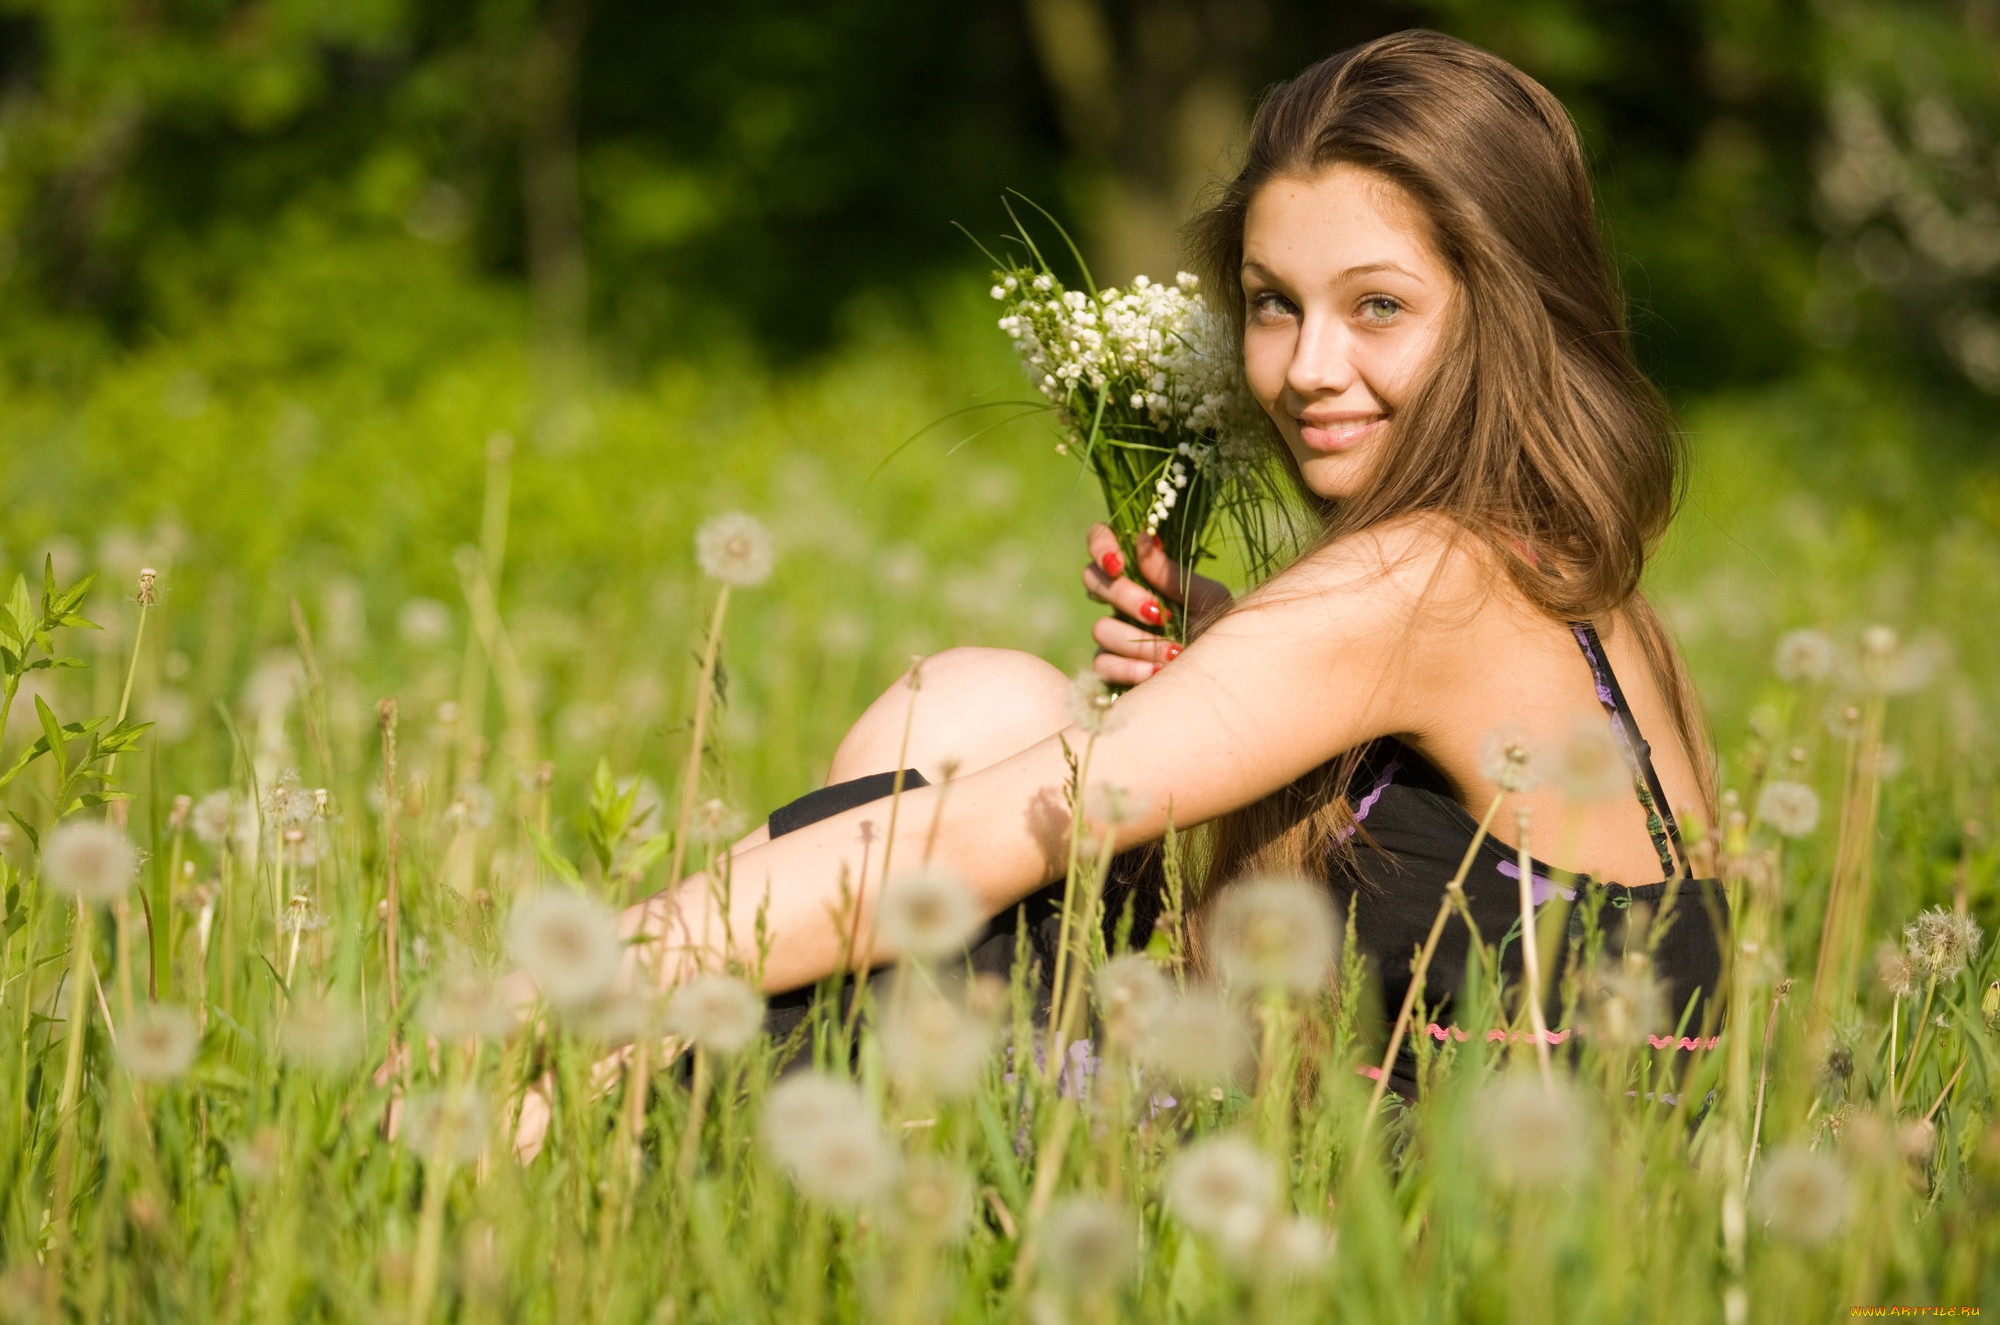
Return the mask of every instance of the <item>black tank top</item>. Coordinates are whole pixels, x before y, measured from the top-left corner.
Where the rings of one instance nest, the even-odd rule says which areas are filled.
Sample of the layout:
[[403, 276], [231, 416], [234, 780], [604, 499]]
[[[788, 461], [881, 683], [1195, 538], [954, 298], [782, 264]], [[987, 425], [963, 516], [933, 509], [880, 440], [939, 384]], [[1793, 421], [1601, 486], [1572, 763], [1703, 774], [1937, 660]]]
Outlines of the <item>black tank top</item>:
[[[1650, 917], [1646, 942], [1676, 1025], [1649, 1036], [1651, 1048], [1678, 1052], [1715, 1046], [1709, 999], [1718, 986], [1729, 913], [1723, 891], [1713, 879], [1691, 879], [1679, 828], [1638, 727], [1592, 625], [1578, 622], [1571, 629], [1590, 666], [1599, 700], [1633, 774], [1635, 793], [1659, 855], [1663, 880], [1634, 887], [1598, 883], [1531, 861], [1531, 898], [1537, 908], [1558, 895], [1575, 902], [1562, 950], [1545, 956], [1552, 1041], [1566, 1043], [1574, 1032], [1558, 1025], [1564, 974], [1579, 956], [1594, 899], [1604, 954], [1623, 954], [1632, 907], [1645, 906]], [[1478, 828], [1440, 772], [1403, 743], [1384, 738], [1367, 748], [1349, 792], [1358, 826], [1344, 849], [1329, 854], [1326, 877], [1338, 903], [1352, 911], [1358, 945], [1374, 969], [1383, 1008], [1399, 1008], [1409, 983], [1413, 959]], [[972, 968], [1007, 976], [1024, 949], [1035, 966], [1038, 1013], [1046, 1011], [1060, 925], [1062, 886], [1057, 881], [997, 916], [969, 948]], [[1520, 979], [1518, 855], [1489, 837], [1483, 842], [1463, 886], [1470, 913], [1510, 981]], [[1130, 914], [1129, 946], [1144, 947], [1160, 914], [1163, 882], [1158, 845], [1152, 844], [1114, 857], [1105, 892], [1107, 941]], [[1435, 1015], [1413, 1033], [1463, 1041], [1475, 1033], [1452, 1024], [1450, 1010], [1464, 977], [1469, 934], [1456, 914], [1447, 922], [1427, 976], [1424, 1001]], [[772, 812], [769, 823], [772, 838], [891, 794], [892, 772], [824, 786]], [[766, 1030], [786, 1036], [803, 1024], [814, 991], [805, 989], [772, 997]], [[1392, 1086], [1414, 1095], [1416, 1058], [1407, 1041], [1392, 1074]], [[920, 772], [904, 770], [905, 788], [928, 785]]]
[[[1632, 774], [1634, 793], [1655, 847], [1663, 878], [1634, 887], [1603, 883], [1557, 870], [1531, 857], [1531, 902], [1537, 909], [1559, 897], [1571, 904], [1566, 939], [1555, 953], [1543, 953], [1550, 1041], [1567, 1044], [1577, 1031], [1562, 1023], [1563, 975], [1580, 959], [1587, 934], [1586, 914], [1594, 909], [1607, 961], [1625, 955], [1634, 908], [1645, 907], [1644, 943], [1666, 1004], [1666, 1018], [1646, 1035], [1649, 1048], [1678, 1054], [1715, 1047], [1711, 997], [1718, 990], [1728, 927], [1727, 898], [1717, 880], [1692, 878], [1681, 832], [1637, 724], [1594, 628], [1587, 622], [1570, 626], [1593, 674], [1596, 694]], [[1368, 748], [1349, 791], [1357, 823], [1350, 843], [1328, 855], [1328, 878], [1352, 913], [1358, 946], [1373, 960], [1383, 1007], [1392, 1015], [1407, 994], [1413, 962], [1479, 826], [1435, 767], [1400, 742], [1382, 739]], [[1522, 971], [1518, 852], [1488, 836], [1481, 844], [1463, 884], [1469, 913], [1511, 984]], [[1421, 996], [1434, 1015], [1411, 1029], [1436, 1041], [1505, 1038], [1507, 1030], [1458, 1027], [1450, 1016], [1465, 977], [1470, 935], [1455, 911], [1442, 932]], [[1405, 1094], [1414, 1093], [1416, 1056], [1407, 1042], [1392, 1073], [1392, 1084]]]

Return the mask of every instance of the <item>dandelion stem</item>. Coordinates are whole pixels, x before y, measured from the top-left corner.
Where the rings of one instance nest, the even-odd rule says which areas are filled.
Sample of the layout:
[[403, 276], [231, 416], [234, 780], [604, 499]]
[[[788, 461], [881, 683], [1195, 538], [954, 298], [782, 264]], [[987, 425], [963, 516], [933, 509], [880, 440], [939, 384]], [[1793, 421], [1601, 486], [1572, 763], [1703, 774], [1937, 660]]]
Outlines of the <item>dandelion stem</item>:
[[1543, 994], [1532, 891], [1533, 865], [1530, 844], [1530, 811], [1523, 806], [1516, 813], [1518, 880], [1524, 980], [1524, 997], [1540, 1072], [1545, 1084], [1554, 1084], [1547, 1028], [1542, 1002]]
[[1504, 791], [1495, 795], [1481, 819], [1456, 872], [1449, 882], [1425, 941], [1412, 968], [1410, 981], [1391, 1031], [1356, 1142], [1356, 1164], [1361, 1162], [1370, 1128], [1386, 1092], [1391, 1071], [1409, 1026], [1414, 1004], [1421, 990], [1447, 918], [1454, 905], [1465, 907], [1462, 892], [1463, 884], [1505, 796]]
[[676, 1168], [676, 1181], [684, 1196], [695, 1172], [701, 1134], [705, 1119], [710, 1070], [709, 1053], [697, 1045], [693, 1052], [693, 1065], [688, 1111], [682, 1133]]
[[44, 1315], [56, 1320], [60, 1309], [63, 1263], [70, 1236], [70, 1205], [73, 1189], [78, 1108], [89, 1005], [85, 987], [92, 982], [91, 944], [93, 914], [88, 903], [79, 898], [71, 939], [72, 951], [65, 1065], [58, 1108], [59, 1130], [50, 1213], [51, 1243], [46, 1265]]
[[1929, 1015], [1933, 1002], [1937, 981], [1933, 974], [1927, 982], [1925, 1000], [1913, 1032], [1910, 1048], [1905, 1058], [1904, 1068], [1899, 1081], [1895, 1058], [1891, 1057], [1891, 1109], [1893, 1114], [1900, 1106], [1901, 1095], [1915, 1074], [1928, 1029]]
[[[731, 586], [725, 582], [721, 586], [712, 615], [702, 657], [687, 763], [684, 773], [667, 879], [670, 886], [679, 883], [686, 863], [687, 843], [700, 782], [703, 755], [723, 626], [729, 601]], [[629, 878], [624, 881], [621, 904], [629, 904], [631, 889], [635, 881]], [[706, 960], [707, 933], [704, 929], [702, 960]]]

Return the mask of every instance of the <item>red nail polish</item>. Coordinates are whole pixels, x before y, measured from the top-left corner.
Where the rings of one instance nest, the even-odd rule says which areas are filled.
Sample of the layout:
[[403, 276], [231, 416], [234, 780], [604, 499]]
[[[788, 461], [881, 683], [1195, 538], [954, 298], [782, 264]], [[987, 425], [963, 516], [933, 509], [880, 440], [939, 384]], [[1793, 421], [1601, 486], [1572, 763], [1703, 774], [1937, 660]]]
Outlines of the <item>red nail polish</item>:
[[1147, 624], [1158, 625], [1162, 623], [1162, 609], [1157, 601], [1149, 600], [1139, 607], [1138, 614], [1141, 620]]
[[1124, 561], [1121, 553], [1116, 550], [1105, 553], [1101, 560], [1102, 567], [1106, 573], [1114, 577], [1122, 574], [1124, 567]]
[[1181, 644], [1170, 642], [1165, 647], [1166, 660], [1170, 661], [1179, 656], [1183, 650]]

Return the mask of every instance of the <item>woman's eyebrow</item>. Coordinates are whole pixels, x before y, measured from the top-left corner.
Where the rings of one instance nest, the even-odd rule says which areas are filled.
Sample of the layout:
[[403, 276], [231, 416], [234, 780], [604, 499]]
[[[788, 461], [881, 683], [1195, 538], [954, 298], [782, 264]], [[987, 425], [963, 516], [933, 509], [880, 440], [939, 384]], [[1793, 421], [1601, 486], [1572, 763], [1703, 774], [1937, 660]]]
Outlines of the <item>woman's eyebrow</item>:
[[1391, 262], [1376, 262], [1347, 267], [1335, 275], [1335, 282], [1345, 281], [1354, 277], [1385, 272], [1399, 274], [1420, 283], [1422, 278], [1398, 264]]
[[[1337, 284], [1361, 276], [1382, 273], [1395, 273], [1422, 285], [1424, 279], [1395, 262], [1382, 261], [1351, 266], [1335, 273], [1330, 283]], [[1241, 275], [1252, 276], [1274, 283], [1279, 279], [1261, 263], [1253, 259], [1246, 259], [1241, 266]]]

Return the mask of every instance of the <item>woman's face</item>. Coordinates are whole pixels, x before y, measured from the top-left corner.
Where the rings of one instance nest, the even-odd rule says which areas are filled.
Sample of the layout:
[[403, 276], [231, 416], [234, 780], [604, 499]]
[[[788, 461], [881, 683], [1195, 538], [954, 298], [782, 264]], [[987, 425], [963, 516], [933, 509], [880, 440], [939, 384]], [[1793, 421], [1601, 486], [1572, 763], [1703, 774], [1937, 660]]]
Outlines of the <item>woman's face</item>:
[[1245, 368], [1249, 387], [1284, 437], [1311, 492], [1326, 498], [1349, 498], [1364, 488], [1391, 434], [1390, 422], [1421, 380], [1440, 338], [1456, 281], [1432, 247], [1421, 210], [1405, 191], [1379, 174], [1343, 163], [1307, 177], [1275, 177], [1253, 197], [1246, 216], [1241, 280], [1245, 304]]

